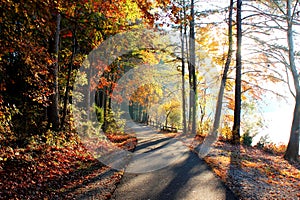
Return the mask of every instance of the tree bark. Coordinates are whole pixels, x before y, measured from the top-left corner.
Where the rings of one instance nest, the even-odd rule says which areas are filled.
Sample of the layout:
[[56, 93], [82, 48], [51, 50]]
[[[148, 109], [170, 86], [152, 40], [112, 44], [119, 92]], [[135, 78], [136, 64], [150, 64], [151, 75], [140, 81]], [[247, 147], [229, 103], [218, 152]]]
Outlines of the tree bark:
[[59, 129], [59, 112], [58, 103], [59, 99], [58, 82], [58, 60], [59, 48], [60, 28], [61, 16], [58, 12], [56, 22], [56, 30], [54, 40], [54, 51], [52, 51], [54, 55], [54, 64], [53, 64], [51, 72], [53, 77], [53, 93], [50, 97], [50, 104], [48, 112], [48, 120], [49, 124], [51, 124], [53, 132], [54, 131], [58, 131]]
[[[186, 21], [185, 4], [185, 0], [183, 0], [183, 8], [184, 12], [183, 13], [183, 18], [180, 20], [183, 20], [183, 22], [181, 22], [181, 27], [180, 31], [181, 37], [181, 64], [182, 72], [181, 70], [182, 86], [182, 119], [183, 131], [184, 135], [187, 131], [186, 116], [186, 104], [185, 81], [185, 44], [184, 46], [185, 42], [186, 28]], [[184, 28], [184, 33], [183, 31]]]
[[189, 61], [190, 77], [190, 90], [191, 105], [190, 105], [192, 109], [192, 121], [191, 134], [194, 135], [196, 134], [196, 113], [197, 109], [196, 105], [197, 99], [197, 84], [195, 68], [195, 23], [194, 14], [195, 16], [194, 9], [194, 0], [191, 0], [191, 11], [190, 30], [190, 38], [189, 47], [190, 47], [189, 51], [190, 57]]
[[241, 50], [242, 38], [241, 15], [242, 9], [241, 11], [242, 4], [242, 0], [237, 0], [237, 13], [236, 17], [237, 25], [237, 41], [236, 62], [236, 69], [235, 90], [235, 99], [234, 118], [234, 122], [232, 130], [232, 143], [236, 144], [240, 143], [240, 128], [241, 108], [241, 70], [242, 66], [241, 57]]
[[299, 147], [300, 115], [300, 93], [299, 76], [296, 68], [294, 50], [293, 28], [292, 4], [292, 0], [287, 0], [287, 22], [288, 28], [287, 33], [289, 60], [290, 69], [292, 73], [296, 95], [295, 98], [295, 107], [293, 116], [293, 120], [290, 133], [290, 137], [286, 152], [284, 156], [285, 159], [289, 161], [297, 161], [299, 158]]

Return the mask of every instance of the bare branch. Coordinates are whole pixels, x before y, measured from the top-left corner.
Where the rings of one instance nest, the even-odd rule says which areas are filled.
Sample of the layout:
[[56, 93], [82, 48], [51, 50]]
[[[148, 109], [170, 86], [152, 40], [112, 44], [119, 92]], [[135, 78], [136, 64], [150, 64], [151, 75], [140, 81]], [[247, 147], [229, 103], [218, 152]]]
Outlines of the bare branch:
[[[271, 94], [275, 94], [275, 95], [280, 97], [284, 99], [287, 97], [275, 91], [262, 87], [256, 84], [254, 84], [250, 82], [243, 80], [241, 81], [249, 85], [253, 88], [257, 88], [263, 91], [273, 93]], [[245, 92], [249, 90], [244, 90], [246, 91], [242, 91]]]

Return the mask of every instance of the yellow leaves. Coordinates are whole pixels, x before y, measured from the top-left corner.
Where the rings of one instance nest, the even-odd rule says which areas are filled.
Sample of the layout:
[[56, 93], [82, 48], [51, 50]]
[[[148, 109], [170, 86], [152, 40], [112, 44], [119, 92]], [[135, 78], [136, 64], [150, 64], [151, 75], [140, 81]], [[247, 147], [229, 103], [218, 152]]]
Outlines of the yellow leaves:
[[280, 172], [281, 174], [282, 175], [288, 177], [294, 177], [300, 179], [300, 172], [296, 170], [295, 171], [291, 169], [285, 169]]
[[225, 86], [226, 91], [232, 91], [233, 90], [234, 80], [227, 79], [226, 82], [226, 88]]
[[138, 19], [142, 17], [142, 15], [139, 9], [139, 7], [137, 3], [133, 1], [127, 0], [125, 2], [121, 4], [122, 9], [121, 9], [123, 12], [125, 16], [125, 18], [128, 22], [128, 20], [134, 22]]
[[134, 102], [136, 102], [144, 106], [145, 105], [155, 103], [157, 103], [162, 94], [162, 91], [159, 85], [157, 84], [145, 84], [141, 86], [131, 95], [130, 100]]
[[224, 121], [227, 122], [233, 122], [234, 118], [234, 116], [230, 114], [225, 114], [224, 117]]
[[158, 60], [155, 54], [151, 52], [144, 50], [140, 51], [140, 52], [145, 61], [150, 64], [157, 64], [158, 62]]
[[212, 41], [212, 42], [208, 44], [208, 49], [209, 47], [210, 51], [218, 51], [220, 47], [220, 46], [219, 42], [215, 41]]
[[167, 112], [180, 107], [180, 102], [178, 100], [172, 99], [171, 101], [164, 104], [163, 105], [163, 109]]
[[247, 100], [247, 98], [245, 94], [243, 93], [241, 96], [241, 100], [243, 101]]

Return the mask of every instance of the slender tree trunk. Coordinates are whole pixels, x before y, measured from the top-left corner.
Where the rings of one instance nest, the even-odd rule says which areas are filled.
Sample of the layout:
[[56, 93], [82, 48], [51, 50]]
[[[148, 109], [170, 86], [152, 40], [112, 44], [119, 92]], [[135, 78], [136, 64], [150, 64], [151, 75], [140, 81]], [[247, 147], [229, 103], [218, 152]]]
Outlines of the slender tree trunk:
[[102, 130], [105, 132], [107, 128], [107, 123], [108, 125], [107, 120], [108, 115], [107, 112], [108, 114], [107, 107], [107, 100], [106, 85], [103, 89], [103, 121]]
[[232, 57], [233, 50], [232, 48], [233, 44], [232, 29], [232, 22], [233, 0], [231, 0], [230, 3], [229, 12], [228, 31], [228, 42], [229, 40], [228, 48], [228, 52], [226, 62], [224, 68], [219, 91], [218, 96], [217, 102], [215, 115], [212, 133], [211, 135], [215, 136], [213, 137], [217, 136], [217, 132], [220, 124], [221, 113], [223, 101], [225, 86], [226, 86], [227, 76], [231, 61]]
[[[182, 56], [181, 64], [182, 72], [181, 76], [182, 80], [182, 119], [183, 131], [184, 135], [187, 131], [186, 118], [186, 104], [185, 81], [185, 44], [184, 46], [185, 42], [186, 26], [185, 6], [185, 0], [183, 0], [183, 10], [184, 8], [183, 17], [183, 22], [181, 22], [181, 27], [180, 31], [181, 37], [181, 58]], [[185, 33], [183, 32], [183, 28], [184, 26]]]
[[241, 20], [242, 22], [241, 15], [242, 9], [241, 11], [242, 4], [242, 0], [237, 0], [237, 14], [236, 18], [237, 24], [237, 41], [236, 62], [236, 69], [235, 90], [235, 99], [234, 118], [234, 122], [232, 130], [233, 139], [232, 137], [232, 143], [237, 144], [240, 142], [240, 128], [241, 108], [241, 67], [242, 69], [241, 54], [242, 35]]
[[49, 122], [52, 126], [52, 130], [57, 131], [59, 130], [59, 107], [58, 109], [59, 101], [58, 81], [58, 60], [59, 48], [60, 28], [61, 16], [58, 12], [56, 22], [56, 29], [54, 41], [54, 51], [52, 51], [54, 55], [54, 63], [52, 67], [53, 83], [53, 93], [50, 98], [51, 104], [50, 104], [48, 113], [49, 117], [48, 118]]
[[295, 61], [294, 49], [293, 28], [292, 4], [292, 0], [287, 0], [287, 26], [288, 24], [287, 36], [289, 51], [289, 60], [290, 68], [292, 73], [296, 95], [295, 100], [295, 107], [293, 116], [293, 120], [291, 129], [289, 142], [287, 148], [284, 158], [289, 161], [295, 161], [299, 159], [299, 147], [300, 115], [300, 92], [299, 77], [296, 66]]
[[131, 105], [132, 109], [132, 117], [133, 121], [136, 121], [137, 117], [136, 116], [136, 103], [132, 101], [132, 107]]
[[196, 115], [197, 91], [197, 82], [195, 68], [195, 30], [194, 11], [194, 0], [191, 0], [191, 11], [190, 30], [190, 46], [190, 61], [189, 63], [190, 73], [191, 81], [190, 79], [191, 93], [190, 91], [191, 97], [190, 95], [192, 105], [190, 105], [192, 109], [192, 125], [191, 134], [194, 135], [196, 134]]
[[69, 98], [70, 84], [71, 77], [73, 68], [74, 57], [75, 57], [77, 45], [76, 32], [76, 26], [73, 35], [73, 48], [72, 53], [68, 70], [68, 74], [66, 86], [66, 89], [64, 97], [63, 111], [62, 114], [63, 115], [61, 121], [61, 129], [63, 128], [65, 120], [67, 113], [67, 108], [69, 101], [68, 103]]
[[[189, 83], [189, 92], [191, 92], [191, 83], [192, 85], [191, 78], [190, 63], [189, 46], [189, 41], [187, 33], [187, 19], [186, 6], [184, 1], [184, 8], [183, 13], [185, 17], [184, 35], [185, 45], [185, 49], [186, 59], [188, 63], [188, 67]], [[191, 128], [192, 114], [192, 109], [191, 104], [192, 106], [190, 95], [191, 97], [191, 93], [189, 93], [188, 103], [189, 101], [188, 110], [188, 121], [186, 129], [187, 129], [186, 132], [191, 132]]]
[[[200, 111], [201, 114], [200, 115], [199, 127], [200, 125], [200, 133], [203, 134], [203, 128], [204, 118], [206, 114], [206, 100], [204, 97], [204, 101], [202, 106], [201, 104], [199, 107]], [[203, 95], [205, 98], [206, 94], [206, 90], [208, 89], [204, 89], [204, 93]]]
[[168, 118], [171, 112], [168, 112], [166, 116], [165, 125], [166, 130], [167, 130], [168, 122]]

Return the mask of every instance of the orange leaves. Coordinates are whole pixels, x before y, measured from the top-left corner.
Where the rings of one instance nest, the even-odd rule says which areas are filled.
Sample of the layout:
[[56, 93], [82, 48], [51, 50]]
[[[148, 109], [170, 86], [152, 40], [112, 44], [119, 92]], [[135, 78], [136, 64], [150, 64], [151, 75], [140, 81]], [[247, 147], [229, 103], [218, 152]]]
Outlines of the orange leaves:
[[103, 88], [103, 87], [111, 85], [110, 84], [109, 80], [108, 82], [107, 79], [105, 77], [101, 77], [99, 81], [99, 88]]
[[[230, 162], [229, 158], [224, 156], [217, 157], [213, 156], [208, 156], [204, 158], [205, 162], [209, 164], [208, 165], [212, 167], [215, 174], [221, 178], [224, 182], [227, 178], [227, 173], [229, 168]], [[223, 167], [220, 167], [221, 166]]]
[[[204, 158], [208, 165], [212, 167], [213, 171], [237, 194], [240, 199], [295, 199], [299, 198], [300, 176], [300, 164], [291, 165], [280, 156], [273, 155], [261, 150], [255, 148], [239, 146], [231, 146], [229, 143], [217, 142], [211, 150], [209, 154]], [[237, 174], [235, 176], [231, 174]]]
[[111, 71], [111, 67], [107, 65], [104, 67], [104, 72], [110, 72]]
[[137, 144], [137, 140], [134, 136], [127, 134], [108, 134], [106, 135], [109, 140], [114, 143], [119, 147], [128, 150], [133, 150]]
[[258, 167], [257, 163], [251, 162], [246, 160], [242, 162], [242, 166], [247, 167], [254, 168]]
[[[54, 146], [38, 145], [25, 149], [16, 149], [12, 150], [15, 157], [0, 162], [0, 173], [1, 171], [0, 182], [0, 192], [1, 198], [8, 199], [51, 199], [59, 197], [63, 199], [71, 199], [71, 197], [64, 196], [63, 190], [68, 188], [72, 189], [76, 188], [79, 184], [83, 183], [97, 176], [102, 173], [106, 172], [108, 168], [104, 167], [88, 154], [84, 147], [80, 145], [60, 148]], [[111, 180], [110, 184], [114, 184], [121, 177], [113, 177], [114, 182]], [[110, 175], [107, 179], [102, 179], [99, 181], [110, 181]], [[73, 189], [72, 192], [67, 194], [76, 196]], [[102, 185], [107, 187], [107, 183]]]
[[227, 95], [226, 99], [228, 100], [228, 104], [227, 107], [232, 110], [234, 110], [235, 105], [235, 101], [234, 98], [228, 97]]
[[181, 8], [173, 4], [171, 10], [171, 12], [175, 15], [176, 15], [180, 12]]
[[162, 91], [159, 85], [157, 84], [145, 84], [141, 86], [130, 96], [130, 100], [134, 102], [136, 102], [143, 106], [147, 105], [149, 102], [154, 103], [155, 103], [158, 101], [162, 94]]

